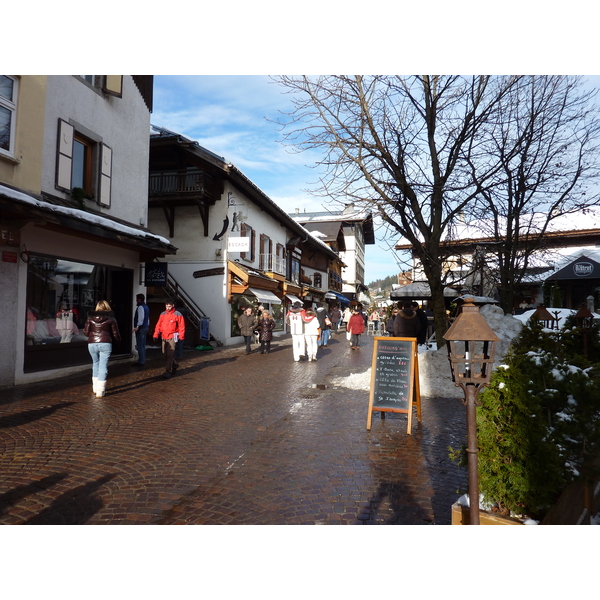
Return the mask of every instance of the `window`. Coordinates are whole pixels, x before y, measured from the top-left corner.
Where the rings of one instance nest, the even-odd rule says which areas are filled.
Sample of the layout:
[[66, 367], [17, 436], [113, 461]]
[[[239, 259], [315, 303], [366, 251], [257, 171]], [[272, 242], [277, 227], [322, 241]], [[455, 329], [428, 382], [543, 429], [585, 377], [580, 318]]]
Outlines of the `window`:
[[111, 204], [112, 148], [102, 143], [93, 141], [76, 130], [74, 125], [59, 118], [58, 131], [58, 148], [56, 178], [56, 188], [71, 193], [76, 199], [97, 198], [97, 202], [102, 206], [109, 208]]
[[267, 236], [261, 233], [260, 238], [259, 261], [259, 269], [264, 270], [274, 270], [274, 267], [272, 257], [272, 240]]
[[241, 237], [250, 237], [250, 252], [241, 252], [240, 257], [249, 261], [253, 262], [255, 259], [255, 240], [256, 234], [252, 227], [244, 223], [240, 224], [240, 231]]
[[314, 273], [313, 277], [314, 283], [314, 287], [317, 288], [321, 289], [322, 287], [322, 277], [320, 273]]
[[5, 154], [10, 156], [14, 156], [16, 118], [17, 96], [17, 79], [6, 75], [0, 75], [0, 154]]
[[122, 97], [123, 79], [123, 75], [80, 75], [78, 76], [93, 87], [100, 89], [107, 94], [118, 97]]

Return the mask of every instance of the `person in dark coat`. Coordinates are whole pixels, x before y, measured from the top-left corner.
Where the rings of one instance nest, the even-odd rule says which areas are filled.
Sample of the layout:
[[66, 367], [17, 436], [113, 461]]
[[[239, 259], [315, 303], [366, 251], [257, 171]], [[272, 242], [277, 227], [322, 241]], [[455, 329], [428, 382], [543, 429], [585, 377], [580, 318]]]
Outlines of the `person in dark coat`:
[[275, 327], [275, 321], [268, 311], [264, 310], [261, 317], [258, 322], [260, 347], [260, 354], [270, 353], [270, 346], [273, 336], [273, 330]]
[[416, 314], [421, 326], [421, 328], [417, 336], [417, 340], [418, 344], [425, 344], [427, 337], [428, 321], [427, 316], [423, 310], [419, 307], [418, 303], [413, 301], [411, 304], [411, 307]]
[[394, 321], [399, 312], [399, 308], [394, 307], [392, 311], [391, 317], [387, 320], [386, 325], [386, 330], [389, 336], [394, 336]]
[[402, 308], [394, 320], [394, 324], [393, 328], [394, 332], [394, 337], [412, 338], [416, 338], [422, 328], [416, 313], [413, 310], [410, 302], [405, 302]]
[[88, 349], [92, 359], [92, 376], [93, 392], [97, 398], [103, 397], [105, 393], [109, 358], [112, 352], [112, 342], [120, 343], [121, 339], [119, 329], [112, 310], [108, 302], [103, 300], [97, 303], [95, 311], [88, 311], [87, 319], [82, 332], [88, 339]]
[[253, 310], [251, 306], [247, 306], [244, 310], [242, 314], [238, 317], [237, 321], [240, 332], [244, 339], [246, 346], [245, 351], [246, 355], [251, 353], [251, 342], [254, 330], [257, 324], [257, 319], [253, 314]]

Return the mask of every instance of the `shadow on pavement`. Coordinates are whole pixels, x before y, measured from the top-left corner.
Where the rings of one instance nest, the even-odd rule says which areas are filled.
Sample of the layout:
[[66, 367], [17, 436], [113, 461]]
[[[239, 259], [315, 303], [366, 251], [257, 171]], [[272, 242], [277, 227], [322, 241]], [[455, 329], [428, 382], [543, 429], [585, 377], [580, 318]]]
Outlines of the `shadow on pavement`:
[[25, 525], [71, 525], [84, 524], [105, 505], [97, 490], [118, 475], [116, 473], [106, 475], [96, 480], [75, 488], [63, 494], [53, 502], [48, 508], [44, 509], [38, 514], [24, 522]]
[[42, 408], [9, 415], [0, 418], [0, 429], [4, 429], [23, 425], [50, 416], [58, 410], [75, 404], [73, 401]]
[[47, 489], [58, 483], [67, 477], [67, 473], [57, 473], [57, 474], [46, 477], [40, 480], [26, 485], [22, 485], [0, 495], [0, 514], [7, 512], [8, 509], [13, 506], [26, 497]]

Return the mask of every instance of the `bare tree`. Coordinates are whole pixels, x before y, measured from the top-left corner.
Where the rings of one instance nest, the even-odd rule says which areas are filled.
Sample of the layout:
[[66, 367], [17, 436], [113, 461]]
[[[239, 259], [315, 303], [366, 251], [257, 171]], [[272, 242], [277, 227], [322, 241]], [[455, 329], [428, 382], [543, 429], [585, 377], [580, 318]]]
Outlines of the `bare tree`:
[[508, 94], [521, 83], [521, 77], [460, 76], [324, 76], [315, 78], [282, 76], [275, 79], [291, 93], [295, 109], [281, 124], [285, 142], [301, 150], [318, 149], [324, 154], [320, 164], [325, 169], [317, 192], [344, 203], [351, 201], [360, 207], [369, 208], [397, 235], [408, 240], [421, 263], [431, 290], [438, 347], [443, 344], [442, 336], [447, 328], [445, 307], [441, 242], [456, 216], [468, 212], [483, 189], [497, 179], [501, 164], [497, 157], [490, 156], [486, 139], [489, 124], [498, 122]]
[[[486, 248], [489, 254], [488, 264], [492, 264], [498, 278], [497, 284], [503, 309], [511, 312], [515, 302], [515, 291], [530, 267], [532, 257], [539, 256], [548, 244], [548, 234], [554, 221], [569, 214], [584, 212], [600, 202], [596, 186], [600, 172], [599, 149], [600, 120], [597, 106], [593, 102], [597, 91], [585, 91], [583, 78], [570, 76], [531, 76], [522, 79], [520, 86], [513, 86], [500, 101], [496, 119], [489, 124], [484, 148], [489, 155], [500, 161], [501, 167], [492, 178], [481, 181], [480, 207], [471, 211], [471, 217], [479, 217], [478, 228], [482, 236], [496, 241]], [[472, 161], [473, 179], [478, 180], [479, 165]]]

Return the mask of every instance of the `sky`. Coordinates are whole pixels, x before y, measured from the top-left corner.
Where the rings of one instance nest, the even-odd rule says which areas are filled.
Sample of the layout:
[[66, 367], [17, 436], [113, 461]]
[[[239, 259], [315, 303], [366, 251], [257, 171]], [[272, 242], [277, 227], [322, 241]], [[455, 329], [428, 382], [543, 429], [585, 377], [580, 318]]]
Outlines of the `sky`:
[[[281, 143], [280, 126], [275, 122], [292, 109], [290, 98], [281, 86], [267, 75], [254, 75], [162, 76], [154, 77], [154, 92], [152, 124], [172, 130], [196, 141], [201, 145], [232, 163], [238, 168], [287, 213], [294, 213], [297, 208], [302, 212], [310, 212], [342, 209], [340, 204], [335, 205], [326, 197], [316, 197], [307, 192], [315, 189], [318, 178], [317, 162], [322, 155], [315, 153], [298, 153]], [[394, 260], [389, 245], [382, 240], [382, 231], [376, 231], [376, 244], [366, 246], [365, 283], [396, 274], [400, 269]]]
[[[154, 105], [151, 120], [152, 124], [172, 130], [196, 141], [201, 145], [236, 165], [241, 171], [287, 213], [333, 210], [340, 210], [343, 206], [333, 203], [329, 198], [316, 196], [308, 191], [316, 190], [319, 172], [316, 164], [322, 155], [316, 151], [298, 153], [283, 144], [280, 128], [277, 122], [293, 110], [290, 98], [283, 87], [267, 75], [156, 75], [154, 79]], [[385, 238], [384, 231], [375, 221], [376, 244], [366, 246], [365, 284], [407, 270], [408, 263], [398, 264], [397, 258], [403, 257], [392, 249], [398, 238]], [[590, 77], [590, 85], [598, 86], [600, 77]]]

